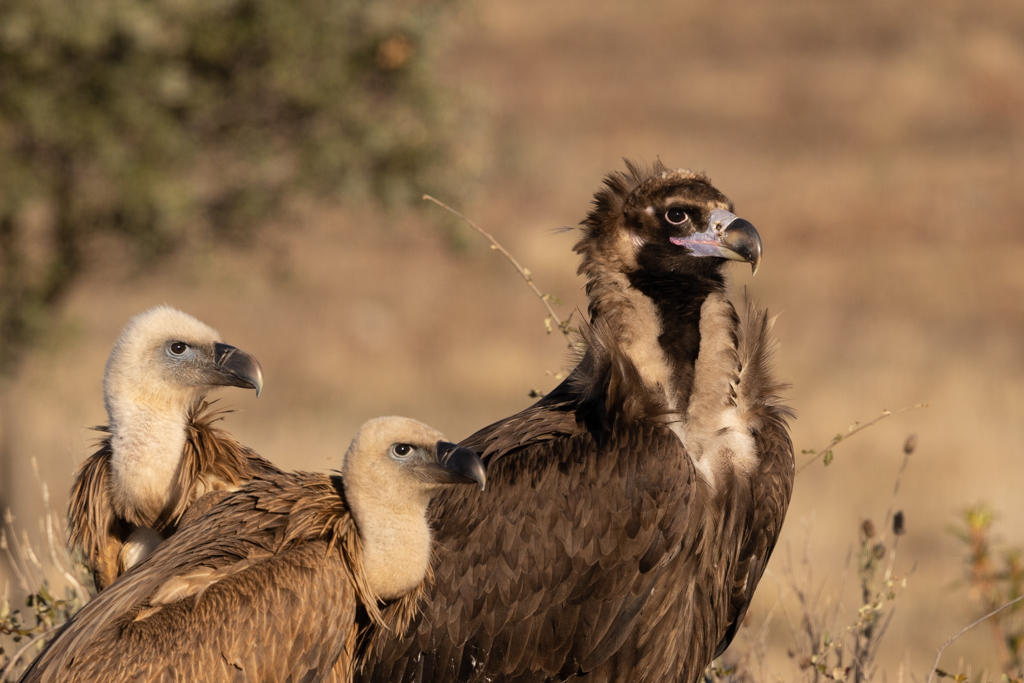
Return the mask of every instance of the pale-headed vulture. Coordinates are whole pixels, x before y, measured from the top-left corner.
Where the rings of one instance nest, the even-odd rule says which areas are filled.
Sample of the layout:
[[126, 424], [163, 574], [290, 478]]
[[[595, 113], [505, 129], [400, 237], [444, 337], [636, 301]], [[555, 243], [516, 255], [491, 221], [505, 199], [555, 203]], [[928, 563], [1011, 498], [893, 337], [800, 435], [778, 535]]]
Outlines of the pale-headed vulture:
[[264, 381], [261, 368], [255, 357], [222, 342], [220, 335], [202, 322], [169, 306], [158, 306], [132, 318], [124, 328], [107, 361], [103, 387], [109, 425], [99, 429], [108, 433], [98, 448], [77, 470], [69, 501], [69, 543], [83, 549], [98, 590], [108, 587], [123, 571], [147, 555], [158, 544], [176, 530], [185, 512], [206, 492], [233, 488], [259, 474], [278, 469], [213, 424], [224, 414], [210, 408], [205, 399], [211, 389], [220, 386], [252, 387], [259, 395]]
[[213, 683], [349, 681], [361, 658], [373, 652], [381, 634], [402, 635], [419, 603], [430, 560], [430, 532], [425, 513], [432, 494], [459, 484], [486, 484], [485, 468], [475, 452], [446, 441], [443, 435], [414, 419], [392, 417], [372, 419], [361, 427], [345, 456], [342, 474], [271, 473], [256, 477], [236, 490], [214, 495], [218, 500], [80, 610], [21, 678], [23, 682], [103, 683], [173, 681]]

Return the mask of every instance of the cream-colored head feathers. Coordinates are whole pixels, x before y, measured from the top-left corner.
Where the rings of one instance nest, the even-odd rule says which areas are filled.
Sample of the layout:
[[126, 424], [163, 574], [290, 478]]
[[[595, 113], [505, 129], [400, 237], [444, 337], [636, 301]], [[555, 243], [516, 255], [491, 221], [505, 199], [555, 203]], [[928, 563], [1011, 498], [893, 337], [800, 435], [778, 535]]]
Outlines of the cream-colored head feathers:
[[[358, 430], [346, 454], [343, 469], [345, 492], [362, 540], [364, 570], [372, 590], [383, 599], [391, 599], [410, 591], [424, 579], [430, 559], [430, 530], [425, 517], [431, 493], [438, 485], [416, 477], [416, 465], [434, 456], [438, 442], [446, 441], [444, 435], [419, 421], [402, 417], [383, 417], [368, 421]], [[411, 447], [414, 451], [401, 456], [404, 447]]]
[[173, 341], [182, 341], [194, 347], [214, 344], [222, 340], [217, 331], [192, 316], [166, 305], [159, 305], [134, 317], [126, 324], [109, 357], [104, 375], [104, 399], [111, 421], [115, 423], [120, 401], [129, 401], [146, 405], [158, 410], [166, 409], [175, 411], [188, 409], [210, 389], [206, 384], [188, 381], [188, 376], [174, 374], [167, 362], [167, 345]]
[[219, 332], [193, 317], [163, 304], [134, 317], [125, 326], [109, 357], [104, 377], [104, 395], [111, 435], [111, 501], [116, 513], [138, 526], [152, 525], [184, 492], [175, 489], [186, 436], [188, 417], [213, 386], [235, 383], [239, 386], [262, 386], [262, 372], [254, 358], [235, 348], [221, 344]]

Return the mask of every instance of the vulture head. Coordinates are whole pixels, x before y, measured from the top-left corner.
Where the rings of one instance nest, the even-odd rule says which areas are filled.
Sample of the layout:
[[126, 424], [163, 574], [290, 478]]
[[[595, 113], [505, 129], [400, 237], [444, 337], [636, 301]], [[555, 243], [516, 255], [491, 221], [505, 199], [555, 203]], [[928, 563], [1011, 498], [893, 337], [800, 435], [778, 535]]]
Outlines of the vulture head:
[[110, 495], [115, 512], [136, 526], [151, 527], [185, 493], [180, 488], [180, 468], [190, 414], [213, 387], [235, 386], [262, 391], [263, 379], [260, 364], [253, 356], [223, 342], [216, 331], [196, 319], [169, 306], [158, 306], [130, 319], [116, 342], [107, 363], [104, 378], [104, 397], [109, 419], [112, 485]]
[[154, 411], [171, 416], [182, 416], [215, 386], [232, 386], [255, 389], [258, 397], [264, 384], [261, 364], [252, 356], [224, 342], [215, 330], [193, 317], [163, 304], [136, 316], [125, 326], [110, 355], [104, 377], [104, 399], [114, 430], [123, 406], [147, 407]]
[[441, 433], [416, 420], [400, 417], [383, 417], [368, 421], [358, 431], [345, 456], [342, 472], [345, 494], [363, 544], [363, 565], [369, 585], [380, 598], [391, 599], [407, 593], [422, 581], [426, 573], [430, 557], [430, 532], [426, 515], [431, 496], [442, 487], [459, 484], [476, 484], [483, 490], [486, 483], [485, 467], [475, 452], [447, 441]]
[[[590, 323], [580, 327], [589, 350], [574, 381], [587, 406], [594, 407], [586, 421], [592, 425], [605, 424], [612, 414], [635, 418], [676, 413], [688, 404], [702, 339], [712, 339], [712, 327], [729, 338], [735, 315], [724, 299], [726, 284], [723, 265], [730, 261], [745, 261], [757, 270], [763, 251], [759, 234], [749, 222], [732, 214], [732, 203], [702, 174], [683, 169], [669, 169], [659, 162], [646, 169], [627, 161], [627, 172], [610, 173], [593, 199], [593, 207], [582, 224], [583, 236], [574, 247], [581, 256], [579, 272], [587, 277]], [[709, 299], [715, 304], [706, 311], [722, 317], [702, 330], [702, 310]], [[721, 372], [733, 372], [723, 364]]]
[[702, 174], [683, 169], [669, 170], [658, 161], [650, 171], [627, 161], [628, 173], [612, 173], [605, 179], [605, 188], [595, 195], [593, 208], [583, 223], [585, 237], [574, 247], [583, 257], [579, 272], [593, 277], [600, 271], [627, 274], [642, 270], [651, 275], [691, 274], [719, 279], [718, 273], [726, 260], [747, 261], [756, 273], [763, 249], [759, 235], [749, 222], [732, 214], [732, 203]]

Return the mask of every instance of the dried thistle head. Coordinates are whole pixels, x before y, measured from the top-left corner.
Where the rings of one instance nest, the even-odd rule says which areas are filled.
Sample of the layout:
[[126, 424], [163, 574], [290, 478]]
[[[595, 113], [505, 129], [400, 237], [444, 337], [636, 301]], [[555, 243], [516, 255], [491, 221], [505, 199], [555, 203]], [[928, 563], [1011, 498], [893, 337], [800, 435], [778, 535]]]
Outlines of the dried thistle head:
[[904, 513], [901, 509], [894, 514], [892, 524], [894, 535], [901, 536], [906, 533]]
[[905, 454], [908, 455], [912, 454], [916, 448], [918, 438], [916, 434], [911, 434], [906, 438], [903, 449]]

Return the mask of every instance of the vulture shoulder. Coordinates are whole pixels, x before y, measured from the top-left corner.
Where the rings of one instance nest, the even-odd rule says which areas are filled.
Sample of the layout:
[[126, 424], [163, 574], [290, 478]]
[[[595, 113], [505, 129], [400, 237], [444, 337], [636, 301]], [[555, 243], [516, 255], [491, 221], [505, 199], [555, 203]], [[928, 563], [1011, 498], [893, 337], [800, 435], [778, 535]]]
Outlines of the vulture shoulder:
[[[186, 429], [186, 437], [181, 466], [177, 471], [175, 489], [181, 492], [173, 508], [164, 511], [159, 522], [159, 532], [164, 538], [174, 533], [188, 509], [207, 493], [234, 489], [256, 476], [279, 472], [277, 467], [237, 441], [216, 424], [229, 410], [213, 408], [204, 400], [190, 413]], [[108, 427], [97, 427], [98, 431], [106, 433], [98, 448], [77, 470], [69, 498], [69, 545], [82, 548], [99, 590], [109, 586], [123, 571], [121, 556], [124, 545], [136, 527], [116, 514], [111, 494], [111, 439]]]
[[477, 452], [485, 463], [501, 458], [509, 453], [539, 442], [576, 435], [584, 431], [577, 421], [575, 408], [578, 398], [573, 388], [574, 376], [565, 380], [553, 390], [534, 404], [518, 413], [481, 429], [465, 439], [459, 444]]
[[360, 646], [365, 652], [368, 643], [358, 643], [356, 619], [401, 631], [416, 606], [419, 590], [396, 600], [382, 610], [358, 570], [361, 542], [346, 502], [340, 477], [305, 473], [269, 474], [259, 477], [223, 499], [193, 523], [187, 525], [76, 615], [26, 674], [23, 681], [170, 680], [237, 681], [280, 680], [348, 680]]

